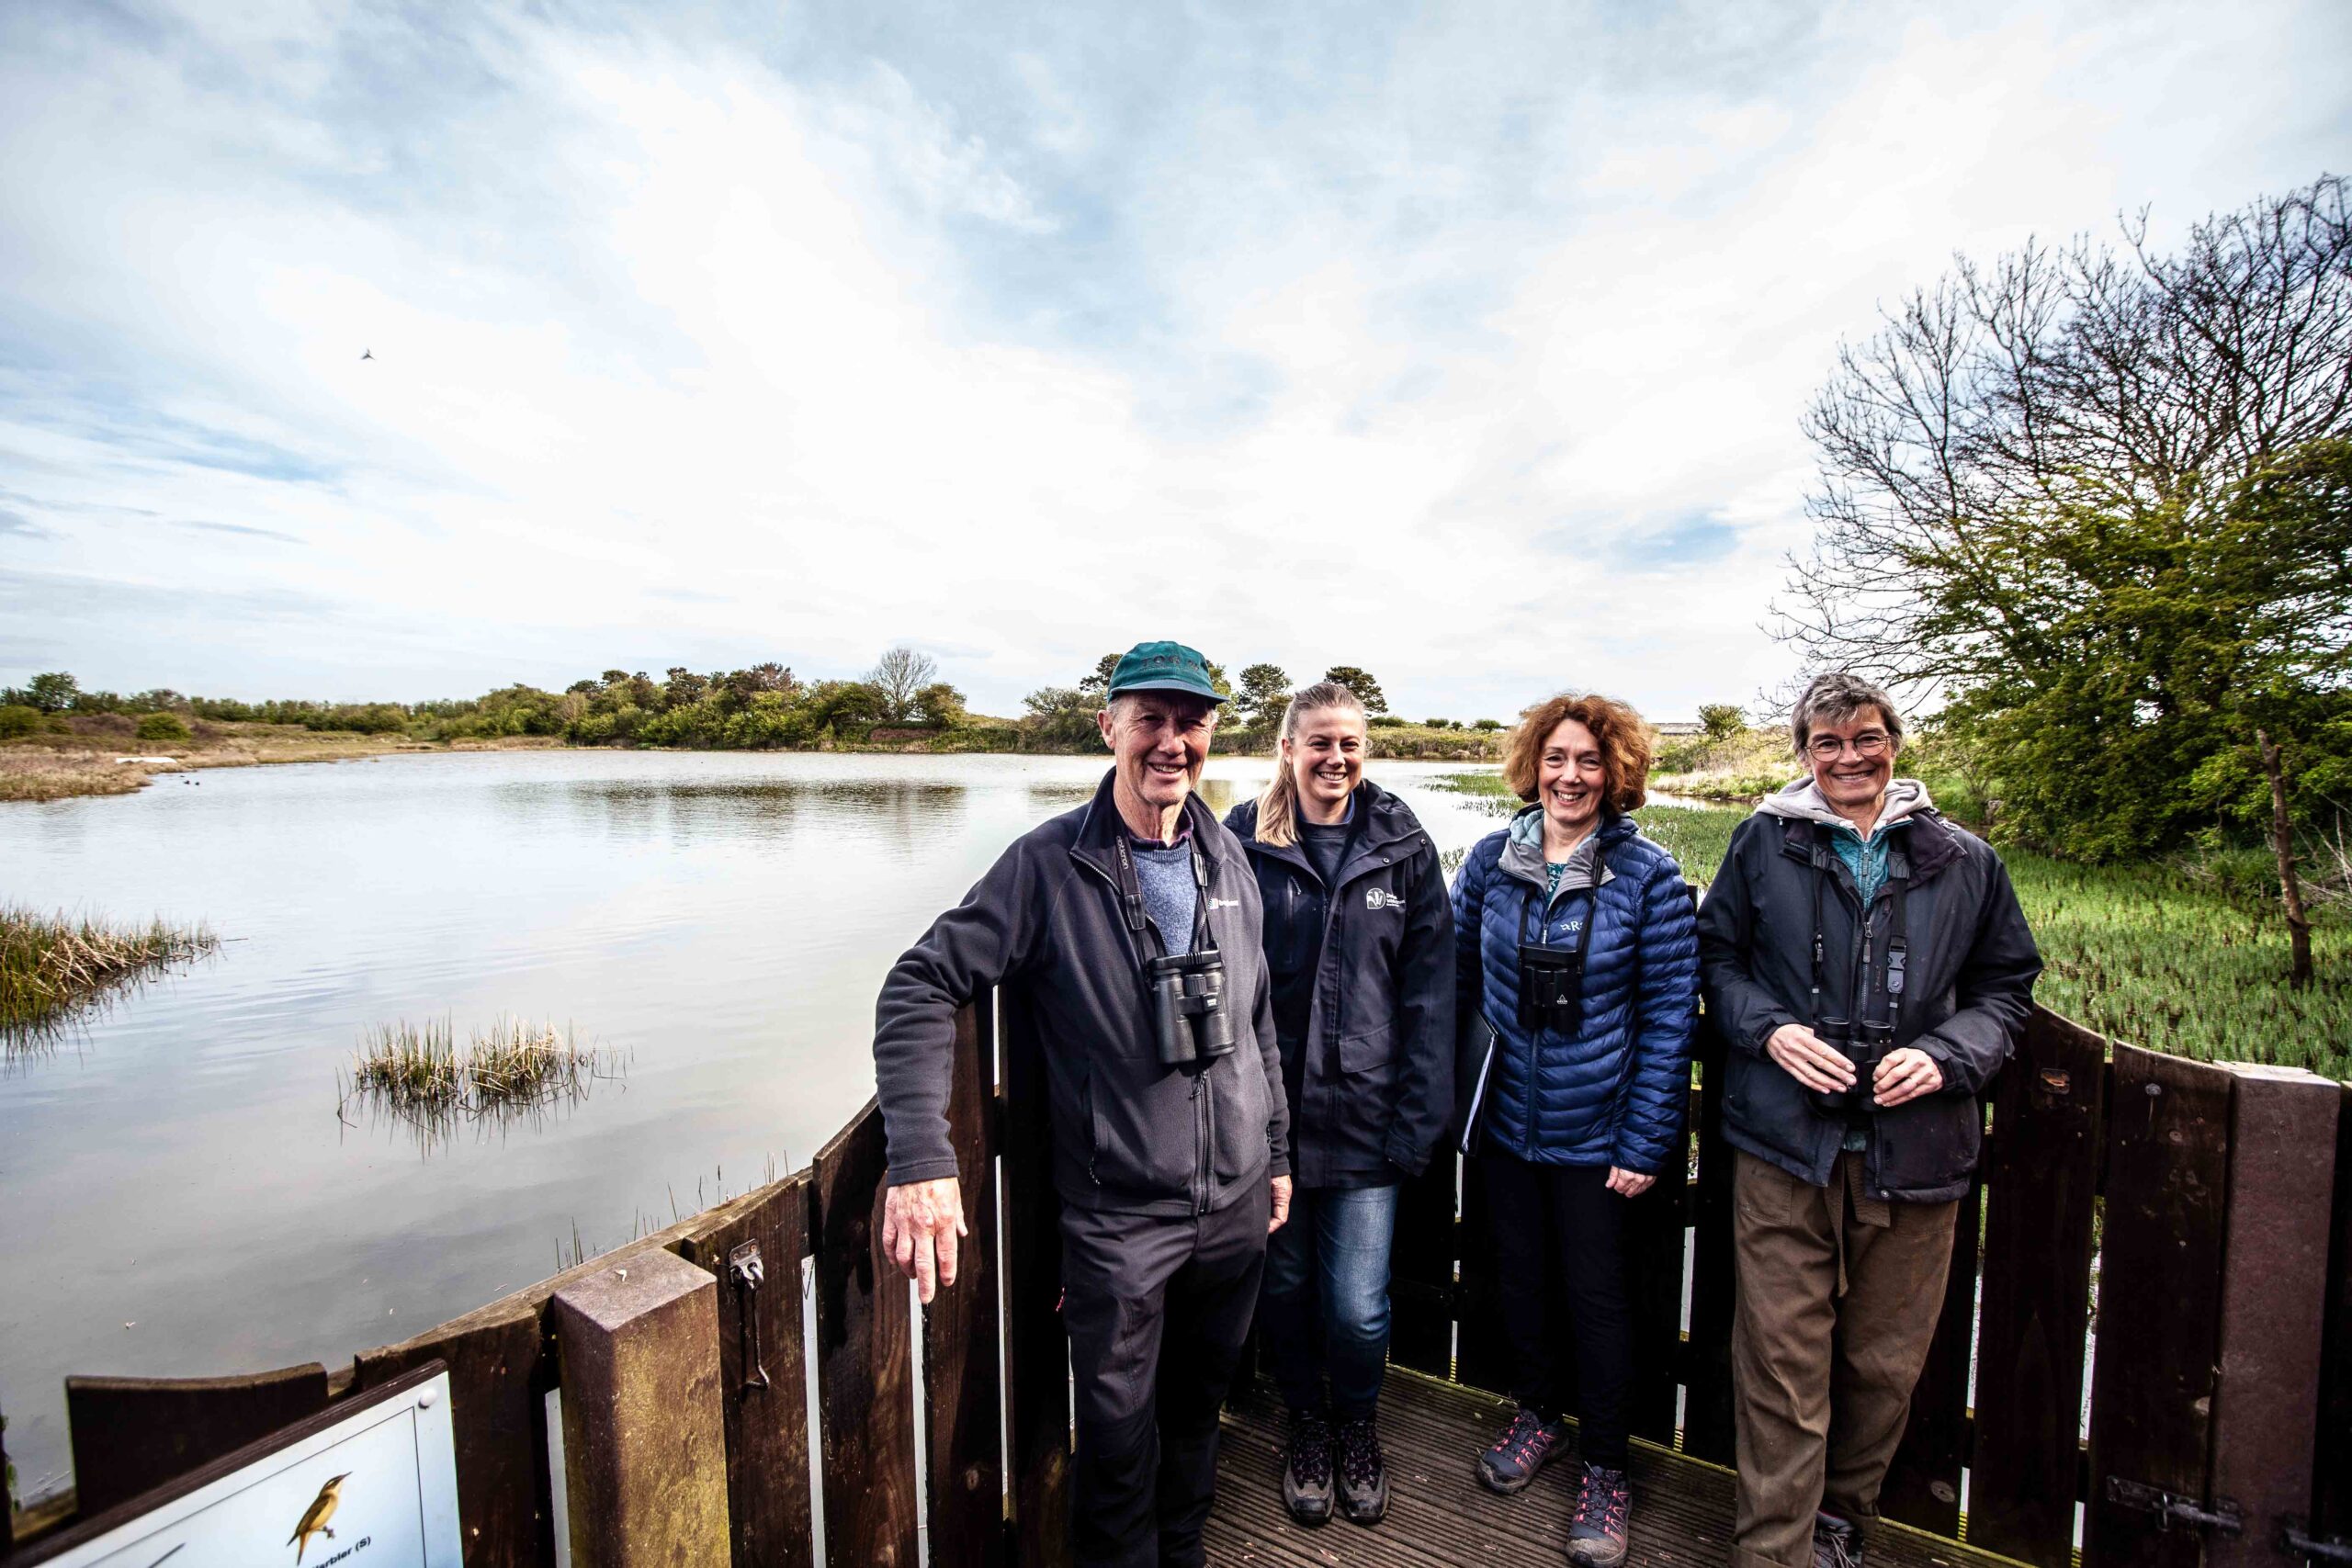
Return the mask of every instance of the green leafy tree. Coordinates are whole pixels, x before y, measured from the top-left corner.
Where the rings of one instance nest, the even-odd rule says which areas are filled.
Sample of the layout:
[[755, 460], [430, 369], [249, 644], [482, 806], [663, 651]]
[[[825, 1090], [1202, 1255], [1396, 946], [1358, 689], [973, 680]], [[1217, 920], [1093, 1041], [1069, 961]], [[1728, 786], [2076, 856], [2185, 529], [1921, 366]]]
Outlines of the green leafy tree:
[[1498, 731], [1506, 728], [1500, 720], [1488, 717], [1483, 717], [1475, 721], [1471, 728], [1476, 730], [1484, 732]]
[[62, 671], [36, 674], [23, 693], [23, 700], [45, 715], [65, 711], [74, 706], [82, 691], [75, 677]]
[[1252, 727], [1267, 727], [1278, 724], [1292, 696], [1290, 679], [1285, 671], [1269, 662], [1258, 662], [1245, 667], [1240, 673], [1236, 706], [1238, 716]]
[[1746, 715], [1739, 705], [1727, 704], [1708, 704], [1699, 706], [1697, 717], [1710, 741], [1720, 742], [1737, 737], [1746, 728]]
[[1849, 668], [1942, 705], [1942, 726], [1984, 774], [2000, 832], [2090, 859], [2161, 853], [2216, 827], [2250, 837], [2271, 815], [2256, 730], [2292, 758], [2290, 811], [2306, 818], [2352, 766], [2346, 649], [2352, 646], [2352, 551], [2346, 536], [2352, 389], [2352, 224], [2346, 181], [2333, 178], [2199, 222], [2177, 250], [2159, 254], [2136, 225], [2120, 254], [2084, 239], [2063, 250], [2030, 245], [1986, 266], [1968, 265], [1892, 310], [1869, 342], [1847, 345], [1804, 421], [1822, 474], [1810, 503], [1817, 539], [1781, 600], [1781, 629], [1813, 666]]
[[1080, 688], [1044, 687], [1024, 695], [1023, 728], [1034, 739], [1051, 745], [1081, 746], [1100, 736], [1094, 716], [1102, 705], [1100, 698]]
[[[1113, 653], [1102, 656], [1093, 671], [1079, 682], [1076, 691], [1091, 699], [1099, 706], [1107, 699], [1108, 689], [1121, 655]], [[1048, 691], [1064, 690], [1060, 688], [1043, 688]]]
[[0, 740], [17, 739], [36, 733], [41, 728], [42, 716], [39, 709], [26, 704], [10, 703], [0, 705]]
[[187, 724], [175, 715], [167, 712], [153, 712], [142, 716], [138, 722], [135, 733], [139, 740], [151, 742], [183, 743], [192, 739], [192, 733]]
[[1375, 679], [1364, 670], [1351, 666], [1335, 666], [1325, 671], [1323, 679], [1341, 685], [1353, 692], [1363, 704], [1368, 715], [1385, 715], [1388, 711], [1388, 705]]
[[959, 726], [967, 720], [968, 714], [966, 697], [956, 687], [945, 682], [934, 682], [924, 687], [914, 695], [913, 716], [918, 724], [945, 728]]

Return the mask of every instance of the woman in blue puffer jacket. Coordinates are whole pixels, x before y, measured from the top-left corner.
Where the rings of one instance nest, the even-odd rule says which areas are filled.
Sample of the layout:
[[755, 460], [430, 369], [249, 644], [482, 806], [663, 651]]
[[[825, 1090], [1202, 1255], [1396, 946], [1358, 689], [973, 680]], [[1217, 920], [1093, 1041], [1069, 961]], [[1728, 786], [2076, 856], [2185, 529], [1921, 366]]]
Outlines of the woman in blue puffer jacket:
[[1695, 913], [1679, 864], [1624, 814], [1642, 805], [1651, 750], [1645, 724], [1630, 706], [1596, 695], [1561, 695], [1531, 711], [1512, 740], [1504, 778], [1530, 806], [1469, 852], [1454, 886], [1457, 1008], [1463, 1047], [1456, 1076], [1464, 1142], [1486, 1185], [1518, 1412], [1502, 1439], [1479, 1456], [1480, 1478], [1498, 1493], [1523, 1490], [1565, 1437], [1557, 1378], [1560, 1305], [1546, 1300], [1546, 1279], [1566, 1281], [1583, 1461], [1578, 1500], [1566, 1545], [1571, 1562], [1610, 1568], [1624, 1560], [1631, 1534], [1626, 1472], [1632, 1337], [1623, 1240], [1626, 1203], [1661, 1178], [1681, 1180], [1689, 1052], [1699, 983]]

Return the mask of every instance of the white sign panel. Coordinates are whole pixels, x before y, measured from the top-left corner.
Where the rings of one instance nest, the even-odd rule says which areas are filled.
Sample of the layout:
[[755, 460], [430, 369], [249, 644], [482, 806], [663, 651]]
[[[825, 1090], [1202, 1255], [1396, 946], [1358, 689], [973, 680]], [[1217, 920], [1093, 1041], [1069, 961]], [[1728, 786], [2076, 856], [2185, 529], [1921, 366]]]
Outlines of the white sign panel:
[[53, 1556], [33, 1556], [45, 1568], [462, 1568], [448, 1377], [436, 1365], [368, 1393], [199, 1472], [197, 1475], [73, 1529]]

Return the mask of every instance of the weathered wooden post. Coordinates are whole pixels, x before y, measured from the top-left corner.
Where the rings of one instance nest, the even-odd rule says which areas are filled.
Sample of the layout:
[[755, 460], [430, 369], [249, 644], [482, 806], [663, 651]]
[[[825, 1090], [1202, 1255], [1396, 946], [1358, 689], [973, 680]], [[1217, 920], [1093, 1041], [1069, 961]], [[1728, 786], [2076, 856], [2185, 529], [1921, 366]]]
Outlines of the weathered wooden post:
[[2236, 1516], [2239, 1528], [2209, 1535], [2208, 1566], [2277, 1563], [2283, 1529], [2310, 1519], [2318, 1426], [2340, 1089], [2335, 1082], [2297, 1068], [2233, 1064], [2234, 1078], [2211, 1487], [2216, 1511]]
[[728, 1568], [730, 1553], [716, 1281], [711, 1274], [665, 1250], [645, 1247], [558, 1291], [551, 1301], [561, 1366], [564, 1450], [571, 1559], [578, 1568], [628, 1568], [660, 1563]]

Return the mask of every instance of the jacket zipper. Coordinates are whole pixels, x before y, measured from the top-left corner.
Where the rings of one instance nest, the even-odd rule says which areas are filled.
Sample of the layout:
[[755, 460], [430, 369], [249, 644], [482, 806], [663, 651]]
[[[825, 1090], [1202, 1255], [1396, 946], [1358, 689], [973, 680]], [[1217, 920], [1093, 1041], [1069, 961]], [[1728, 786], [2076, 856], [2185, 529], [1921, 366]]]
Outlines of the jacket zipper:
[[1211, 1067], [1205, 1066], [1194, 1077], [1193, 1096], [1198, 1105], [1196, 1116], [1196, 1134], [1199, 1152], [1195, 1181], [1195, 1213], [1200, 1215], [1208, 1213], [1212, 1179], [1213, 1111], [1213, 1096], [1208, 1092], [1207, 1077]]

